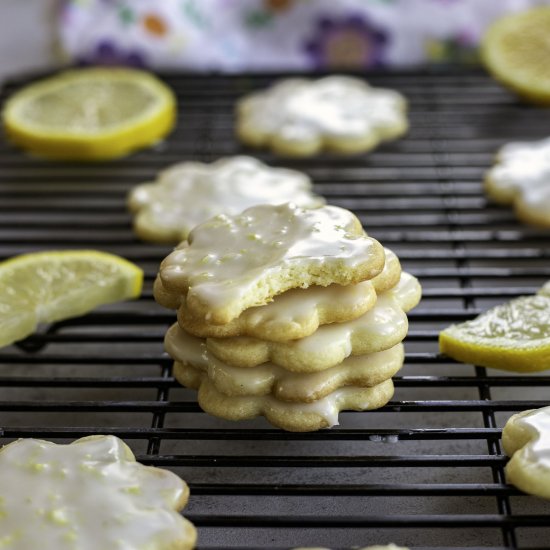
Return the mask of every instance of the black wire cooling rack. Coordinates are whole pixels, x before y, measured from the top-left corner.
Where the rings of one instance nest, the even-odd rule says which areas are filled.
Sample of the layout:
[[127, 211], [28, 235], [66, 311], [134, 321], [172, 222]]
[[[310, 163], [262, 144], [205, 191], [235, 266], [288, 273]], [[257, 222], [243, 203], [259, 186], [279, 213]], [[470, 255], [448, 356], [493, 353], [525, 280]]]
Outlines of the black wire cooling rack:
[[[0, 350], [0, 442], [20, 437], [37, 437], [62, 442], [98, 432], [123, 436], [143, 463], [171, 468], [189, 482], [193, 496], [185, 513], [198, 527], [200, 548], [289, 548], [306, 544], [336, 548], [391, 542], [421, 549], [473, 548], [487, 550], [529, 548], [550, 549], [550, 503], [523, 495], [504, 481], [505, 460], [500, 445], [501, 427], [515, 411], [550, 405], [550, 375], [517, 376], [455, 363], [437, 354], [437, 333], [443, 326], [471, 318], [489, 306], [535, 290], [550, 278], [550, 233], [518, 224], [510, 209], [489, 204], [482, 192], [481, 179], [497, 147], [509, 140], [542, 138], [550, 132], [550, 111], [523, 104], [482, 73], [442, 71], [438, 73], [401, 72], [369, 75], [371, 84], [400, 89], [410, 100], [411, 129], [407, 137], [363, 156], [344, 158], [328, 155], [302, 161], [244, 150], [233, 137], [233, 105], [243, 93], [266, 86], [275, 76], [208, 76], [164, 75], [179, 97], [179, 126], [160, 146], [117, 162], [91, 164], [59, 163], [36, 160], [4, 144], [0, 145], [0, 257], [42, 249], [90, 248], [111, 251], [142, 265], [146, 273], [145, 291], [139, 301], [105, 307], [84, 317], [52, 325], [16, 347]], [[252, 153], [271, 164], [298, 168], [308, 173], [329, 202], [354, 210], [370, 234], [397, 252], [405, 268], [420, 277], [425, 295], [419, 307], [411, 313], [405, 367], [397, 378], [395, 399], [378, 412], [341, 414], [340, 427], [312, 434], [292, 434], [273, 429], [261, 419], [235, 424], [208, 417], [197, 406], [193, 392], [180, 388], [171, 377], [171, 363], [162, 350], [162, 338], [175, 315], [154, 304], [151, 287], [158, 265], [170, 248], [140, 242], [133, 236], [124, 198], [133, 185], [151, 179], [168, 164], [189, 159], [210, 160], [238, 153]], [[25, 78], [5, 84], [2, 99], [29, 80]]]

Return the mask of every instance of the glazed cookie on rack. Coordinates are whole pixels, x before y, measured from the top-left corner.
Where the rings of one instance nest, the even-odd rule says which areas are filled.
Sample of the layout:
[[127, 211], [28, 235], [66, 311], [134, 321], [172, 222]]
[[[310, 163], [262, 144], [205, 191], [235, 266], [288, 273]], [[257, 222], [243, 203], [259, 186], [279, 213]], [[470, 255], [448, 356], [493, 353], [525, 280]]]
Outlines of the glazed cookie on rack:
[[485, 179], [485, 188], [488, 196], [498, 203], [513, 205], [518, 216], [523, 222], [546, 227], [550, 227], [550, 138], [535, 142], [524, 142], [510, 143], [501, 148], [498, 153], [496, 165], [487, 172]]
[[390, 400], [394, 392], [393, 381], [389, 379], [372, 387], [345, 386], [335, 390], [324, 397], [312, 402], [291, 402], [278, 399], [271, 394], [259, 396], [228, 396], [219, 391], [205, 372], [185, 365], [179, 372], [179, 381], [186, 387], [198, 390], [198, 403], [205, 412], [224, 419], [234, 421], [251, 419], [260, 416], [265, 416], [270, 423], [287, 431], [301, 432], [314, 431], [338, 425], [338, 415], [343, 410], [367, 411], [381, 408]]
[[280, 154], [296, 156], [314, 155], [324, 149], [349, 154], [364, 152], [375, 148], [380, 142], [397, 138], [404, 134], [408, 127], [406, 112], [407, 106], [405, 98], [394, 90], [372, 88], [364, 80], [345, 76], [329, 76], [316, 80], [294, 78], [277, 82], [266, 90], [253, 93], [240, 100], [237, 106], [237, 134], [245, 144], [255, 147], [268, 147]]
[[286, 342], [274, 342], [247, 337], [221, 338], [207, 338], [207, 349], [216, 357], [229, 365], [250, 368], [269, 361], [294, 372], [317, 372], [337, 365], [349, 356], [371, 354], [391, 348], [403, 340], [406, 335], [408, 327], [406, 312], [417, 305], [421, 296], [421, 288], [416, 278], [403, 271], [399, 284], [379, 296], [375, 307], [357, 319], [347, 322], [322, 326], [310, 336], [297, 340]]
[[398, 344], [386, 350], [373, 354], [350, 357], [331, 368], [311, 373], [296, 373], [270, 362], [251, 368], [244, 368], [231, 366], [218, 359], [207, 349], [205, 340], [192, 336], [175, 324], [168, 331], [165, 338], [165, 349], [174, 360], [174, 376], [182, 383], [186, 376], [185, 371], [191, 368], [206, 374], [217, 390], [228, 396], [258, 396], [271, 394], [276, 398], [284, 401], [308, 403], [325, 397], [334, 391], [344, 386], [373, 387], [393, 377], [403, 366], [404, 356], [403, 344]]
[[460, 361], [480, 366], [519, 372], [532, 372], [548, 370], [550, 366], [550, 280], [534, 295], [523, 296], [496, 306], [482, 313], [477, 318], [455, 325], [450, 325], [439, 334], [439, 344], [441, 353]]
[[[334, 284], [327, 287], [311, 286], [306, 289], [293, 289], [274, 297], [273, 301], [263, 306], [253, 307], [243, 311], [239, 317], [224, 325], [214, 325], [193, 316], [186, 306], [185, 299], [179, 304], [178, 321], [184, 329], [195, 336], [223, 338], [237, 336], [248, 336], [276, 342], [283, 342], [303, 338], [312, 334], [322, 325], [350, 321], [361, 316], [374, 307], [376, 302], [376, 292], [380, 293], [393, 287], [399, 282], [401, 271], [400, 263], [395, 253], [385, 247], [385, 262], [383, 271], [371, 280], [352, 285], [343, 286]], [[156, 282], [159, 301], [164, 305], [177, 307], [178, 301], [172, 295], [167, 296], [160, 282]]]
[[218, 160], [210, 164], [198, 162], [185, 162], [177, 164], [161, 172], [155, 182], [142, 184], [134, 188], [128, 196], [128, 207], [134, 214], [134, 230], [139, 237], [145, 240], [164, 243], [176, 243], [186, 239], [189, 232], [194, 226], [220, 213], [235, 214], [249, 207], [260, 204], [279, 204], [292, 201], [299, 206], [310, 208], [320, 206], [325, 202], [323, 198], [312, 193], [312, 183], [308, 176], [295, 170], [270, 167], [251, 157], [237, 156]]
[[550, 500], [550, 406], [541, 409], [529, 410], [513, 415], [505, 425], [502, 436], [502, 442], [505, 451], [511, 458], [506, 467], [506, 479], [524, 492]]
[[192, 315], [212, 324], [228, 324], [248, 308], [269, 303], [275, 296], [293, 288], [306, 288], [312, 285], [328, 286], [334, 283], [348, 285], [371, 279], [384, 270], [384, 248], [375, 240], [365, 235], [360, 222], [352, 213], [339, 207], [325, 206], [314, 209], [304, 209], [288, 203], [281, 205], [264, 205], [252, 207], [235, 216], [219, 215], [196, 227], [190, 232], [187, 243], [183, 243], [162, 262], [159, 273], [161, 284], [155, 287], [156, 292], [160, 287], [168, 295], [180, 295], [186, 302], [186, 306]]
[[176, 475], [168, 471], [139, 464], [127, 445], [114, 436], [90, 436], [75, 441], [67, 446], [34, 439], [20, 439], [0, 449], [0, 542], [2, 547], [53, 550], [89, 550], [113, 548], [165, 550], [194, 548], [196, 533], [194, 526], [177, 512], [186, 505], [189, 493], [187, 485]]

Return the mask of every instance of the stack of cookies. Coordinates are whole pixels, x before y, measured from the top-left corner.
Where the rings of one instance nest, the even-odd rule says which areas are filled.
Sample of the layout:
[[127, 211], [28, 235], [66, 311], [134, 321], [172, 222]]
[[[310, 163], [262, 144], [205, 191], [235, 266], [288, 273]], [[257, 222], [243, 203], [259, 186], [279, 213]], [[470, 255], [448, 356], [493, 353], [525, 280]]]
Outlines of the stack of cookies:
[[194, 228], [186, 240], [162, 262], [155, 286], [155, 297], [162, 305], [178, 310], [178, 322], [168, 330], [165, 340], [166, 351], [175, 359], [174, 375], [184, 386], [197, 389], [199, 405], [207, 412], [226, 419], [237, 420], [263, 415], [274, 425], [290, 431], [312, 431], [338, 424], [338, 414], [342, 409], [367, 410], [383, 407], [393, 396], [392, 376], [402, 367], [404, 358], [402, 342], [408, 329], [406, 313], [419, 302], [421, 290], [416, 278], [401, 271], [398, 257], [365, 234], [359, 221], [351, 212], [334, 206], [309, 209], [284, 204], [254, 206], [235, 216], [219, 215]]

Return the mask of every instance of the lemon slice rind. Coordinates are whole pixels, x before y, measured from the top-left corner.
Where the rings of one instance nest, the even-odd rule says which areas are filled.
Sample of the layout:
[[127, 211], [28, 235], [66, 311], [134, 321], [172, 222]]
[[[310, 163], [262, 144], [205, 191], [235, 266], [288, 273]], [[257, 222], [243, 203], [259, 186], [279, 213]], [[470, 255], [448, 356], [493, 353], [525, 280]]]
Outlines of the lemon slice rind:
[[[487, 311], [473, 320], [457, 325], [452, 325], [440, 333], [439, 340], [440, 353], [461, 362], [486, 367], [519, 372], [535, 372], [550, 369], [550, 297], [542, 294], [520, 298]], [[547, 321], [545, 325], [536, 326], [542, 311], [547, 311]], [[506, 319], [511, 319], [520, 324], [513, 327], [508, 324]], [[531, 333], [531, 337], [522, 337], [521, 332]], [[540, 313], [532, 315], [520, 313], [531, 311]], [[496, 328], [495, 334], [491, 335], [491, 326]], [[505, 335], [508, 329], [510, 335]], [[500, 312], [507, 315], [500, 316]], [[540, 337], [536, 336], [540, 330]]]
[[0, 263], [0, 346], [6, 346], [31, 334], [40, 322], [53, 322], [85, 314], [101, 305], [137, 297], [141, 294], [143, 271], [132, 263], [116, 255], [92, 250], [33, 252], [19, 256]]
[[[15, 94], [6, 102], [2, 115], [7, 136], [11, 141], [32, 153], [49, 158], [83, 160], [98, 160], [116, 158], [127, 154], [136, 149], [153, 144], [163, 137], [173, 128], [176, 117], [176, 102], [172, 91], [157, 78], [146, 72], [129, 69], [92, 68], [66, 71], [56, 76], [31, 84]], [[49, 126], [35, 122], [29, 112], [34, 103], [47, 96], [53, 97], [75, 84], [101, 84], [102, 82], [110, 86], [123, 85], [151, 98], [147, 107], [116, 123], [99, 128], [71, 128], [68, 122], [65, 129], [58, 124]]]

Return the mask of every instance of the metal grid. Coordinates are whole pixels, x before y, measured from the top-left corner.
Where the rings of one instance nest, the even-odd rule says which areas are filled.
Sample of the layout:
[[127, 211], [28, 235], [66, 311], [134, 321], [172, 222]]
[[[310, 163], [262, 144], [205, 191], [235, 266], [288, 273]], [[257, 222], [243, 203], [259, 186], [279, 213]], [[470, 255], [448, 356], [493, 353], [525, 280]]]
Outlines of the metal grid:
[[[110, 433], [125, 438], [143, 463], [171, 468], [190, 483], [193, 498], [185, 513], [198, 527], [200, 548], [287, 548], [303, 545], [322, 545], [337, 548], [390, 542], [417, 548], [550, 549], [550, 504], [524, 495], [504, 483], [500, 429], [512, 412], [550, 404], [550, 375], [518, 376], [455, 363], [437, 355], [437, 331], [451, 323], [469, 319], [489, 306], [538, 289], [550, 276], [550, 233], [517, 224], [510, 209], [488, 204], [481, 190], [481, 178], [498, 145], [510, 140], [539, 138], [548, 134], [550, 112], [522, 104], [483, 73], [442, 72], [437, 73], [379, 73], [368, 76], [371, 84], [400, 89], [410, 100], [411, 130], [407, 137], [362, 157], [343, 158], [327, 155], [316, 159], [292, 160], [251, 152], [268, 163], [302, 169], [313, 177], [317, 191], [333, 203], [356, 211], [370, 234], [396, 251], [404, 267], [421, 278], [425, 298], [411, 315], [405, 367], [396, 379], [396, 397], [379, 412], [342, 414], [340, 427], [311, 434], [291, 434], [270, 428], [262, 419], [234, 424], [208, 417], [196, 405], [194, 393], [179, 387], [171, 376], [171, 361], [162, 353], [162, 337], [175, 315], [154, 304], [151, 288], [156, 269], [169, 248], [140, 242], [133, 236], [124, 196], [133, 185], [153, 178], [157, 171], [170, 163], [188, 159], [213, 160], [221, 156], [248, 152], [234, 140], [232, 106], [244, 92], [266, 86], [274, 76], [208, 76], [164, 75], [179, 97], [180, 125], [164, 144], [121, 161], [89, 165], [47, 162], [28, 157], [4, 144], [0, 145], [0, 257], [41, 249], [92, 248], [116, 252], [146, 269], [146, 288], [140, 301], [106, 307], [84, 317], [48, 327], [18, 346], [0, 350], [0, 442], [19, 437], [39, 437], [61, 442], [94, 433]], [[3, 99], [27, 80], [7, 83]]]

